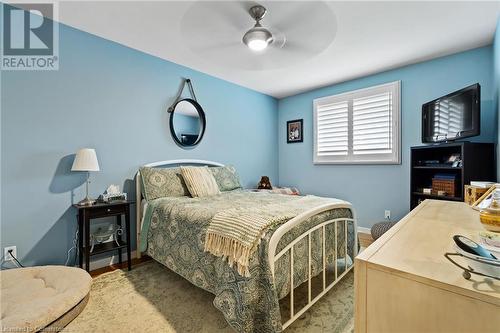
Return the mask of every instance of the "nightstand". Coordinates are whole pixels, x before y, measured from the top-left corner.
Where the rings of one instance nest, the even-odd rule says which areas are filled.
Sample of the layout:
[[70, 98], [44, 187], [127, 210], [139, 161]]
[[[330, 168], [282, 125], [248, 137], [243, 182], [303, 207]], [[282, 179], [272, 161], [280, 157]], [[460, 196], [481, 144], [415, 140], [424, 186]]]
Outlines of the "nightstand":
[[[117, 201], [110, 203], [98, 203], [88, 206], [80, 206], [76, 204], [72, 205], [78, 210], [77, 218], [78, 222], [79, 264], [80, 268], [83, 268], [83, 262], [85, 258], [85, 269], [89, 272], [90, 262], [90, 257], [100, 254], [112, 251], [118, 251], [119, 263], [122, 263], [122, 250], [126, 248], [127, 252], [128, 270], [131, 271], [131, 255], [130, 232], [130, 205], [134, 202], [126, 201]], [[123, 241], [123, 231], [116, 241], [110, 241], [94, 245], [92, 253], [90, 250], [91, 248], [90, 233], [90, 224], [93, 219], [116, 216], [116, 222], [119, 227], [122, 227], [122, 214], [125, 218], [125, 229], [126, 239]]]

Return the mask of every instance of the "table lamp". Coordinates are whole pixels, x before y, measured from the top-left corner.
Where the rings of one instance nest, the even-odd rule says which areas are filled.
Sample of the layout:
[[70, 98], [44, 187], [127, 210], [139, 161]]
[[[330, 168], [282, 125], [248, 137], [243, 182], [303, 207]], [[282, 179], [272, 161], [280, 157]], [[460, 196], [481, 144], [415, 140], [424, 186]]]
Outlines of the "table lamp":
[[72, 171], [83, 171], [87, 172], [86, 189], [86, 197], [78, 203], [78, 205], [85, 206], [94, 204], [95, 200], [89, 197], [89, 192], [88, 190], [90, 181], [89, 179], [90, 175], [90, 171], [100, 171], [99, 166], [95, 150], [88, 148], [84, 148], [77, 151], [71, 170]]

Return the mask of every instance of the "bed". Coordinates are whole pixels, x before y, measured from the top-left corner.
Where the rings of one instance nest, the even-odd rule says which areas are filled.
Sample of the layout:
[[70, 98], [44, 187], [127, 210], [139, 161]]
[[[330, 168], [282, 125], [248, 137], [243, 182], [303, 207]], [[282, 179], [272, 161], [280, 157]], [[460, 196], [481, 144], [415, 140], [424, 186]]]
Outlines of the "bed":
[[[145, 253], [197, 286], [215, 295], [214, 306], [223, 313], [228, 323], [238, 332], [280, 332], [291, 324], [324, 295], [353, 268], [353, 260], [357, 253], [356, 218], [351, 204], [341, 200], [308, 196], [304, 197], [258, 192], [240, 189], [226, 191], [210, 197], [196, 198], [185, 196], [156, 198], [146, 201], [143, 195], [141, 173], [137, 172], [136, 180], [137, 202], [141, 203], [137, 212], [137, 240], [138, 256]], [[223, 258], [204, 251], [207, 229], [216, 213], [236, 207], [259, 210], [273, 205], [286, 205], [296, 208], [297, 213], [292, 218], [273, 226], [262, 236], [259, 246], [249, 259], [249, 276], [243, 276]], [[222, 163], [196, 160], [174, 160], [151, 163], [144, 166], [154, 168], [170, 168], [187, 165], [223, 167]]]

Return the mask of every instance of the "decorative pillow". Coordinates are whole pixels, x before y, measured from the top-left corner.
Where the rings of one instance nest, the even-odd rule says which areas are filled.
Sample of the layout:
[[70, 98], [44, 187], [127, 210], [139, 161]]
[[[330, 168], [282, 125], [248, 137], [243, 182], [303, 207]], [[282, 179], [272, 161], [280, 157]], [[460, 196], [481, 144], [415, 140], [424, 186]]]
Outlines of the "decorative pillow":
[[179, 168], [161, 168], [141, 167], [140, 170], [142, 181], [142, 191], [146, 200], [151, 200], [163, 197], [175, 197], [188, 196], [189, 192]]
[[222, 167], [211, 167], [210, 169], [216, 181], [220, 191], [228, 191], [240, 188], [242, 188], [236, 169], [232, 166], [226, 166]]
[[220, 194], [220, 191], [214, 177], [207, 166], [202, 167], [198, 167], [180, 166], [181, 172], [188, 189], [192, 197], [202, 197]]

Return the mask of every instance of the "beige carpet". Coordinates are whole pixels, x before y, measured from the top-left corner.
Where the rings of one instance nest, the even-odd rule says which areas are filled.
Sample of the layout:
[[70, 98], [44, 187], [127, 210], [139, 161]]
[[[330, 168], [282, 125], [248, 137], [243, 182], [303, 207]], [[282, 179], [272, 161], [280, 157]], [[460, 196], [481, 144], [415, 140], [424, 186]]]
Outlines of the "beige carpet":
[[[115, 333], [134, 332], [233, 332], [226, 322], [223, 316], [212, 304], [214, 296], [192, 285], [184, 279], [156, 262], [152, 261], [135, 267], [130, 272], [118, 270], [102, 275], [94, 279], [89, 302], [82, 313], [66, 327], [65, 332], [111, 332]], [[288, 332], [327, 332], [336, 333], [353, 332], [353, 273], [351, 272], [322, 299], [285, 331]]]

